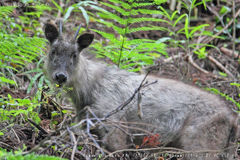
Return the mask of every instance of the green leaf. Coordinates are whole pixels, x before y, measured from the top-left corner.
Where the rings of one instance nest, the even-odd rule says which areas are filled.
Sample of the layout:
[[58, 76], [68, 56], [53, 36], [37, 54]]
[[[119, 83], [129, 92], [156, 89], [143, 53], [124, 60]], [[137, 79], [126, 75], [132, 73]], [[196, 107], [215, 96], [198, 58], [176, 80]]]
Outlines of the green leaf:
[[93, 5], [91, 5], [91, 9], [92, 8], [96, 10], [101, 11], [107, 13], [111, 13], [106, 10], [100, 7]]
[[52, 112], [52, 115], [51, 116], [53, 117], [59, 114], [56, 112]]
[[[121, 6], [122, 7], [126, 9], [131, 9], [131, 5], [130, 5], [127, 3], [123, 1], [119, 0], [108, 0], [111, 2], [115, 3], [119, 3]], [[100, 3], [102, 3], [101, 1]]]
[[101, 19], [102, 20], [95, 19], [96, 21], [101, 23], [105, 25], [110, 28], [111, 27], [113, 27], [114, 30], [118, 32], [118, 34], [124, 34], [125, 32], [125, 27], [124, 29], [119, 27], [115, 25], [111, 22], [107, 22]]
[[192, 9], [193, 8], [194, 8], [202, 4], [204, 5], [205, 11], [207, 9], [206, 6], [205, 2], [206, 3], [207, 2], [211, 2], [213, 0], [203, 0], [195, 4], [194, 2]]
[[66, 110], [62, 110], [62, 114], [63, 113], [65, 114], [69, 112]]
[[30, 92], [34, 83], [36, 83], [37, 79], [44, 74], [42, 73], [44, 72], [41, 72], [37, 74], [33, 77], [35, 78], [32, 78], [28, 87], [27, 92], [27, 93], [31, 93]]
[[18, 103], [19, 106], [23, 106], [27, 104], [31, 104], [32, 102], [28, 99], [17, 99]]
[[169, 31], [167, 28], [163, 27], [140, 27], [136, 28], [132, 28], [129, 30], [127, 30], [127, 33], [130, 33], [142, 31], [157, 30], [165, 31]]
[[181, 1], [182, 7], [183, 8], [187, 9], [188, 11], [189, 9], [189, 5], [187, 4], [183, 1]]
[[223, 5], [220, 11], [220, 16], [227, 13], [231, 12], [231, 8], [230, 8], [225, 5]]
[[167, 16], [168, 19], [171, 20], [171, 17], [170, 16], [165, 9], [161, 6], [160, 5], [160, 9], [164, 12], [165, 16]]
[[120, 43], [118, 39], [116, 38], [114, 34], [110, 33], [108, 33], [101, 31], [93, 29], [91, 30], [102, 35], [104, 38], [108, 39], [114, 43], [121, 45], [120, 44]]
[[52, 4], [53, 2], [54, 4], [61, 12], [61, 13], [65, 13], [63, 11], [63, 8], [58, 5], [54, 0], [52, 0]]
[[190, 32], [190, 36], [191, 36], [197, 31], [204, 27], [206, 27], [210, 25], [208, 24], [204, 24], [197, 26], [193, 28], [194, 29]]
[[86, 21], [87, 27], [89, 23], [89, 17], [86, 11], [83, 7], [79, 7], [80, 11], [81, 10], [84, 17]]
[[42, 69], [35, 69], [21, 73], [23, 74], [27, 74], [37, 72], [42, 72]]
[[203, 3], [205, 10], [207, 10], [206, 3], [206, 1], [205, 0], [201, 0], [203, 1]]
[[119, 7], [118, 6], [103, 2], [100, 2], [100, 3], [113, 9], [120, 13], [124, 16], [129, 16], [130, 12], [131, 11], [127, 11]]
[[153, 18], [146, 17], [142, 17], [140, 18], [129, 18], [128, 24], [129, 23], [135, 23], [148, 22], [148, 21], [153, 22], [164, 22], [170, 25], [172, 24], [170, 22], [166, 20]]
[[172, 39], [169, 37], [164, 37], [159, 39], [155, 42], [158, 43], [163, 43], [167, 41], [170, 41]]
[[38, 87], [40, 90], [43, 86], [43, 84], [45, 77], [46, 76], [41, 76], [39, 80]]
[[138, 15], [140, 13], [145, 15], [148, 14], [153, 15], [154, 14], [159, 15], [163, 15], [164, 13], [160, 11], [156, 10], [142, 9], [131, 9], [131, 15]]
[[227, 74], [222, 72], [220, 72], [218, 73], [222, 76], [227, 77]]
[[238, 83], [230, 83], [230, 85], [240, 87], [240, 84]]
[[11, 101], [12, 98], [10, 94], [8, 94], [8, 97]]
[[63, 21], [67, 20], [71, 13], [74, 8], [75, 7], [70, 6], [67, 8], [66, 15], [65, 13]]
[[155, 40], [145, 39], [131, 39], [133, 40], [129, 40], [125, 42], [125, 45], [136, 45], [147, 42], [155, 42]]
[[185, 22], [185, 28], [184, 26], [185, 31], [185, 35], [187, 39], [191, 38], [189, 36], [189, 32], [188, 27], [189, 29], [189, 24], [188, 17], [186, 17]]
[[150, 53], [149, 55], [153, 57], [156, 57], [157, 58], [161, 56], [160, 54], [156, 53]]
[[187, 18], [187, 14], [184, 14], [180, 16], [175, 22], [173, 26], [174, 28], [178, 22], [184, 17], [186, 16]]
[[168, 1], [166, 0], [154, 0], [154, 3], [157, 5], [161, 5], [159, 4], [164, 3]]
[[198, 55], [198, 58], [203, 59], [201, 58], [206, 58], [206, 55], [209, 53], [205, 51], [206, 49], [206, 47], [203, 47], [199, 49], [193, 52]]
[[175, 15], [179, 12], [177, 10], [173, 12], [170, 20], [172, 21], [175, 17]]
[[107, 13], [109, 14], [102, 13], [98, 13], [99, 16], [106, 19], [113, 19], [119, 23], [125, 25], [127, 25], [127, 22], [130, 20], [122, 18], [113, 13]]
[[15, 81], [8, 79], [4, 77], [0, 77], [0, 84], [1, 82], [6, 83], [13, 84], [17, 84]]
[[154, 5], [154, 3], [148, 3], [147, 1], [144, 3], [138, 3], [136, 2], [132, 3], [132, 7], [137, 7], [135, 8], [139, 7], [143, 7], [150, 6]]

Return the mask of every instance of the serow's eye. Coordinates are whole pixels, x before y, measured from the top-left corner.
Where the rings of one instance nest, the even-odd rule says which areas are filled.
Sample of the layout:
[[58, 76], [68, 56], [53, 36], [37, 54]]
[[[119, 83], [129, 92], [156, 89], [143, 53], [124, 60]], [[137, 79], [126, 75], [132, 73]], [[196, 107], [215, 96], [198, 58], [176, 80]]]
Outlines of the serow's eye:
[[55, 54], [55, 50], [52, 50], [52, 54]]
[[77, 55], [75, 54], [73, 54], [73, 58], [76, 59]]

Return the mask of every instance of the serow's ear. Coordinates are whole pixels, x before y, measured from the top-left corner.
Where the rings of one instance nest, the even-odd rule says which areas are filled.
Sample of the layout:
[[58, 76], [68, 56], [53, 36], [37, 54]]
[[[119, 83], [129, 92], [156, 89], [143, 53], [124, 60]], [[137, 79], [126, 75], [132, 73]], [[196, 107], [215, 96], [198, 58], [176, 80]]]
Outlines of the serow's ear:
[[92, 42], [94, 38], [94, 35], [90, 33], [86, 33], [82, 35], [77, 39], [78, 47], [79, 47], [79, 51], [83, 49], [88, 47]]
[[58, 38], [57, 37], [59, 36], [59, 33], [56, 27], [53, 25], [49, 23], [47, 23], [45, 29], [45, 35], [46, 37], [50, 43], [53, 43], [54, 40]]

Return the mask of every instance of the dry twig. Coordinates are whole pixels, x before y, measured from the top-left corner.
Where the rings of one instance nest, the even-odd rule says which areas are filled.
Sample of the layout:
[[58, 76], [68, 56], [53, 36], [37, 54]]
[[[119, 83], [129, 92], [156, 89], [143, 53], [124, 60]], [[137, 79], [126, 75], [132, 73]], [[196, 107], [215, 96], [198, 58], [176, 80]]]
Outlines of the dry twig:
[[[240, 59], [240, 54], [239, 56], [237, 52], [233, 52], [234, 51], [229, 49], [222, 47], [219, 49], [224, 53], [230, 57], [234, 56], [235, 59], [236, 58]], [[232, 54], [234, 53], [234, 55]]]
[[28, 121], [31, 123], [45, 134], [49, 134], [46, 130], [39, 125], [35, 123], [32, 119], [28, 118]]
[[240, 8], [238, 11], [233, 18], [233, 20], [232, 18], [230, 22], [229, 20], [229, 23], [220, 31], [216, 33], [213, 37], [208, 40], [209, 41], [204, 42], [204, 44], [208, 44], [209, 43], [213, 40], [228, 28], [233, 22], [240, 13]]
[[209, 60], [210, 60], [216, 64], [220, 69], [221, 67], [221, 71], [222, 69], [231, 79], [236, 80], [236, 79], [232, 74], [231, 72], [227, 70], [224, 66], [213, 57], [211, 56], [207, 56]]

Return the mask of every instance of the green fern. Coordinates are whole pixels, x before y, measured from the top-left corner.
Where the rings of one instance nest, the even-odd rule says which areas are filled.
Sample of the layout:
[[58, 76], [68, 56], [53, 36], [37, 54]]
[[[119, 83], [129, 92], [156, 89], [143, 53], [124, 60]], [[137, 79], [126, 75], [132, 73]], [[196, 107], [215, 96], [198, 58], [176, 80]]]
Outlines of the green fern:
[[[18, 72], [18, 70], [24, 67], [26, 63], [27, 62], [31, 62], [37, 58], [38, 57], [38, 53], [42, 53], [43, 48], [46, 44], [44, 39], [37, 37], [29, 37], [28, 38], [26, 34], [14, 34], [7, 28], [1, 23], [0, 24], [0, 57], [1, 61], [0, 62], [1, 72], [0, 76], [4, 76], [0, 78], [0, 86], [4, 84], [17, 84], [12, 82], [11, 77], [11, 75], [13, 80], [15, 75], [13, 72]], [[14, 7], [10, 6], [5, 6], [7, 7], [2, 6], [4, 7], [0, 7], [0, 22], [3, 22], [9, 23], [8, 19], [8, 15], [12, 13]], [[17, 24], [16, 27], [18, 27]], [[5, 77], [5, 79], [2, 78]]]
[[[205, 88], [205, 90], [213, 92], [215, 94], [220, 95], [220, 96], [225, 98], [227, 101], [231, 101], [232, 102], [240, 109], [240, 103], [238, 102], [237, 102], [228, 95], [225, 94], [214, 88]], [[231, 83], [231, 85], [233, 85], [240, 86], [239, 84], [235, 83]], [[240, 95], [239, 96], [240, 98]]]
[[[158, 41], [147, 39], [129, 39], [127, 36], [132, 33], [137, 32], [143, 31], [158, 30], [168, 30], [165, 28], [151, 25], [138, 27], [132, 27], [136, 24], [156, 22], [168, 22], [162, 19], [147, 17], [148, 14], [158, 14], [162, 16], [163, 12], [158, 10], [148, 10], [143, 8], [147, 6], [155, 5], [155, 2], [138, 2], [131, 0], [125, 2], [118, 0], [108, 0], [112, 3], [99, 2], [104, 5], [116, 11], [111, 13], [103, 11], [97, 13], [100, 18], [91, 17], [96, 21], [100, 23], [109, 28], [113, 28], [114, 31], [118, 33], [118, 37], [113, 34], [105, 32], [101, 30], [91, 29], [95, 32], [101, 35], [105, 38], [109, 40], [108, 44], [106, 46], [101, 43], [96, 43], [92, 46], [97, 50], [99, 56], [107, 56], [116, 64], [121, 68], [130, 70], [131, 71], [137, 71], [141, 69], [143, 65], [152, 65], [154, 59], [162, 54], [168, 56], [165, 50], [165, 44], [156, 42]], [[141, 18], [135, 18], [137, 14], [141, 14]], [[157, 3], [166, 2], [163, 0]]]
[[[204, 51], [206, 47], [211, 47], [215, 48], [215, 46], [213, 45], [205, 44], [193, 43], [192, 44], [190, 40], [194, 39], [194, 37], [201, 35], [205, 35], [210, 37], [214, 37], [213, 33], [208, 31], [204, 31], [205, 27], [209, 27], [209, 24], [204, 24], [196, 26], [190, 26], [190, 19], [191, 11], [197, 6], [201, 4], [206, 5], [204, 4], [208, 1], [205, 1], [199, 3], [195, 3], [198, 2], [195, 0], [191, 1], [190, 5], [186, 4], [183, 2], [181, 2], [183, 8], [185, 8], [190, 12], [187, 14], [178, 15], [178, 11], [170, 12], [162, 7], [161, 6], [157, 7], [161, 10], [163, 16], [165, 17], [166, 21], [161, 21], [166, 23], [173, 29], [171, 30], [165, 28], [165, 32], [166, 30], [168, 32], [170, 36], [175, 36], [175, 40], [169, 37], [165, 37], [170, 39], [166, 40], [168, 41], [171, 47], [180, 47], [184, 49], [188, 54], [192, 51], [200, 57], [198, 58], [206, 58], [207, 52], [203, 54], [203, 49]], [[183, 44], [181, 39], [181, 41], [177, 40], [178, 35], [181, 35], [185, 35], [186, 39], [185, 40]], [[184, 24], [184, 27], [180, 29], [177, 31], [175, 31], [176, 25], [178, 25], [180, 23]], [[222, 38], [218, 36], [217, 38]]]
[[[23, 151], [23, 148], [22, 150], [20, 149], [17, 151], [12, 151], [10, 152], [5, 149], [0, 148], [0, 157], [1, 155], [0, 159], [3, 160], [7, 159], [8, 160], [15, 160], [19, 159], [24, 160], [47, 160], [45, 159], [50, 160], [66, 160], [65, 158], [61, 158], [52, 156], [44, 155], [39, 155], [35, 153], [31, 153], [24, 156], [22, 155]], [[24, 144], [24, 149], [28, 148], [25, 145]]]

